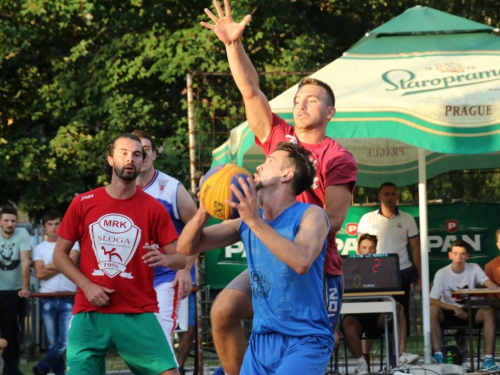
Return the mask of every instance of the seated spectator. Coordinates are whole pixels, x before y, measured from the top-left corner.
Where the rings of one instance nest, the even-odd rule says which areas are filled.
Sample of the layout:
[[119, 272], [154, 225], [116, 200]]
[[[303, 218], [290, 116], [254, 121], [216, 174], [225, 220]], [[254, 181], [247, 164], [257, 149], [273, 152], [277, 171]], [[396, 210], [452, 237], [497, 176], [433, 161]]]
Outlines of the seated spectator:
[[[357, 364], [356, 369], [357, 374], [360, 375], [369, 373], [369, 367], [365, 357], [363, 354], [361, 338], [364, 334], [375, 333], [379, 334], [384, 332], [384, 313], [370, 313], [368, 314], [360, 314], [346, 315], [343, 319], [341, 325], [345, 340], [348, 347]], [[398, 303], [397, 307], [398, 317], [398, 334], [399, 350], [401, 354], [399, 360], [400, 364], [408, 364], [415, 363], [420, 357], [416, 354], [406, 353], [407, 326], [403, 307]], [[376, 254], [377, 237], [369, 234], [363, 234], [359, 239], [357, 253], [362, 255], [367, 254]]]
[[[475, 288], [479, 285], [489, 288], [498, 288], [498, 286], [489, 279], [479, 265], [472, 263], [467, 263], [469, 256], [470, 245], [460, 239], [452, 242], [448, 254], [452, 263], [436, 272], [430, 296], [431, 341], [434, 353], [433, 360], [438, 363], [445, 363], [442, 351], [442, 343], [441, 326], [444, 321], [449, 325], [467, 326], [468, 314], [463, 305], [463, 299], [452, 297], [451, 291], [459, 289]], [[489, 372], [499, 372], [500, 368], [493, 358], [494, 348], [495, 329], [494, 308], [483, 307], [472, 309], [472, 320], [475, 325], [483, 326], [484, 348], [484, 358], [482, 369]]]
[[2, 355], [5, 348], [8, 344], [6, 340], [2, 338], [0, 338], [0, 373], [4, 372], [3, 371], [4, 364], [3, 362]]
[[[490, 280], [500, 286], [500, 256], [498, 256], [485, 265], [485, 274]], [[500, 228], [496, 232], [496, 244], [498, 249], [500, 250]], [[498, 327], [500, 324], [500, 311], [498, 308], [496, 311], [496, 326]], [[495, 296], [500, 299], [500, 293]]]

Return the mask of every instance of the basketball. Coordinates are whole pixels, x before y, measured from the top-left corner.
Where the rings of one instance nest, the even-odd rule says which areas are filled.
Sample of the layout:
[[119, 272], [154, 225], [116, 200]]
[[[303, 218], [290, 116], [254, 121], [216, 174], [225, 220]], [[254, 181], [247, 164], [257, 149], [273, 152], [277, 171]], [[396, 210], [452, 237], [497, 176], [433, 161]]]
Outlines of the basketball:
[[237, 165], [228, 163], [228, 164], [217, 166], [209, 170], [203, 180], [200, 190], [200, 200], [209, 214], [213, 217], [220, 220], [225, 220], [238, 218], [239, 214], [237, 210], [233, 208], [225, 202], [226, 199], [235, 202], [239, 202], [230, 189], [230, 185], [233, 184], [244, 194], [238, 180], [241, 177], [245, 179], [253, 176], [244, 168]]

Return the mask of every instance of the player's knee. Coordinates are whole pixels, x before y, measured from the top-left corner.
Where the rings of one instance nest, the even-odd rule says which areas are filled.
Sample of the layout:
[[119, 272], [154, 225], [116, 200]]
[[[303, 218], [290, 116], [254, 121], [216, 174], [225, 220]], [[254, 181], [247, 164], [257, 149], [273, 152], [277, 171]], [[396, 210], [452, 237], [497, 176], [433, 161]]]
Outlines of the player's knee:
[[342, 322], [342, 330], [352, 332], [352, 331], [356, 331], [358, 328], [360, 326], [358, 321], [354, 318], [350, 316], [347, 316]]
[[251, 317], [253, 314], [251, 307], [251, 298], [244, 293], [238, 290], [223, 290], [217, 297], [212, 305], [211, 314], [212, 324], [218, 327], [227, 325], [238, 324], [240, 320]]

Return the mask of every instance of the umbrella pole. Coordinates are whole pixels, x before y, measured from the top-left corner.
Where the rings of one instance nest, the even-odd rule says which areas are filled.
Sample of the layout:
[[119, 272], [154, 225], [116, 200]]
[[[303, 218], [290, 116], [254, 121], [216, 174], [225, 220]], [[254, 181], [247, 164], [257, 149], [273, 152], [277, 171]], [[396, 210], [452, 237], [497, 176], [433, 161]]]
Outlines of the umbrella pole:
[[422, 286], [422, 299], [423, 323], [424, 345], [424, 358], [426, 365], [431, 363], [432, 350], [430, 336], [430, 322], [429, 287], [429, 263], [428, 258], [429, 250], [428, 231], [427, 208], [426, 175], [426, 161], [425, 150], [419, 147], [418, 152], [419, 189], [419, 212], [420, 234], [421, 258]]

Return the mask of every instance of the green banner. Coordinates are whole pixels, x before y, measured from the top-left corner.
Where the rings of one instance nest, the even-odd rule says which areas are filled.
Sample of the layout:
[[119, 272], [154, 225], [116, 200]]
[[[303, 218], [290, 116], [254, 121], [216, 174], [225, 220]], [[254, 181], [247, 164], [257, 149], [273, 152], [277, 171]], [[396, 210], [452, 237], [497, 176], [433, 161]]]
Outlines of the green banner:
[[[490, 260], [500, 254], [496, 246], [495, 232], [500, 228], [500, 204], [490, 203], [455, 203], [451, 204], [428, 205], [429, 236], [429, 281], [432, 282], [435, 272], [450, 263], [447, 253], [450, 243], [457, 239], [462, 239], [469, 243], [473, 249], [469, 261], [477, 263], [482, 267]], [[206, 283], [215, 289], [223, 288], [237, 275], [247, 267], [246, 254], [243, 246], [241, 242], [223, 249], [217, 250], [206, 253]], [[357, 225], [362, 216], [366, 213], [379, 208], [375, 206], [351, 206], [348, 211], [345, 222], [337, 235], [337, 243], [340, 254], [345, 255], [356, 251], [357, 243]], [[404, 211], [415, 217], [419, 227], [418, 206], [400, 206], [400, 210]], [[215, 219], [208, 224], [215, 224]]]

